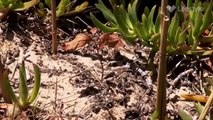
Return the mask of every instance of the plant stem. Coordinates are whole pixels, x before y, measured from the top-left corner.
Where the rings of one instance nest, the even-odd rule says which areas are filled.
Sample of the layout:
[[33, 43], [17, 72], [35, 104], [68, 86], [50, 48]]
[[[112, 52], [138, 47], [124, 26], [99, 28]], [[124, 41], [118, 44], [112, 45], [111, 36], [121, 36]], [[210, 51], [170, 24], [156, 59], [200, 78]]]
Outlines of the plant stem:
[[160, 45], [160, 59], [159, 70], [157, 80], [157, 104], [156, 108], [157, 116], [158, 120], [165, 120], [166, 112], [166, 62], [167, 64], [166, 57], [167, 36], [168, 32], [168, 23], [169, 19], [167, 17], [167, 12], [166, 7], [168, 3], [168, 0], [162, 0], [161, 3], [161, 24], [162, 28]]
[[200, 115], [198, 120], [204, 120], [206, 115], [210, 108], [213, 102], [213, 87], [211, 87], [211, 93], [209, 98], [208, 99], [207, 103], [205, 105], [204, 109], [202, 111], [201, 115]]
[[55, 0], [51, 0], [51, 5], [52, 19], [52, 51], [55, 55], [57, 52], [57, 30], [56, 25], [57, 27], [56, 16], [56, 1]]

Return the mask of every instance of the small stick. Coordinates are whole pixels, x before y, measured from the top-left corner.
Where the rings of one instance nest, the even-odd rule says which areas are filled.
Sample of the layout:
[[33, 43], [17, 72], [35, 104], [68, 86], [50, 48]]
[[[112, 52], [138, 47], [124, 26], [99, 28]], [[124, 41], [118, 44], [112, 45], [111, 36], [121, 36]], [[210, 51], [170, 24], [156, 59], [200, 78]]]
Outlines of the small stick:
[[190, 69], [185, 71], [181, 73], [176, 77], [172, 83], [172, 86], [175, 86], [179, 81], [182, 77], [194, 71], [193, 70], [192, 68]]

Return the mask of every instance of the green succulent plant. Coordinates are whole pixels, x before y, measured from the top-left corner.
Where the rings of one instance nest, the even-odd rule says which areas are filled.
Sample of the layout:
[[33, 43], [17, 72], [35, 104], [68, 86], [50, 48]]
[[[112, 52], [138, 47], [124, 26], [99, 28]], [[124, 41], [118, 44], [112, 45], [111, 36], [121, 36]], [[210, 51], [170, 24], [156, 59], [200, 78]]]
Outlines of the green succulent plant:
[[[189, 45], [192, 45], [192, 51], [188, 51], [191, 52], [192, 52], [196, 50], [198, 45], [199, 45], [199, 42], [202, 42], [203, 37], [205, 37], [206, 36], [202, 36], [203, 32], [208, 29], [209, 25], [210, 27], [212, 23], [213, 14], [212, 13], [213, 3], [212, 1], [207, 5], [204, 7], [208, 7], [204, 9], [203, 6], [201, 1], [197, 0], [195, 0], [195, 2], [196, 3], [192, 4], [192, 0], [188, 0], [187, 3], [187, 7], [190, 8], [195, 8], [189, 11], [189, 20], [188, 24], [189, 28], [188, 30], [189, 36], [187, 40], [187, 43], [188, 41]], [[213, 37], [208, 37], [208, 40], [212, 40], [210, 41], [213, 42]], [[203, 8], [203, 9], [197, 9], [199, 8]]]
[[[27, 80], [25, 66], [23, 61], [19, 69], [19, 98], [17, 97], [13, 91], [11, 86], [9, 82], [9, 79], [8, 74], [9, 74], [7, 69], [3, 71], [3, 72], [2, 77], [0, 79], [2, 86], [1, 91], [3, 91], [8, 99], [8, 98], [16, 105], [20, 108], [23, 109], [27, 108], [36, 98], [38, 94], [40, 86], [40, 79], [41, 75], [40, 74], [40, 70], [38, 66], [34, 64], [33, 65], [35, 77], [34, 76], [35, 82], [32, 91], [31, 95], [29, 95], [29, 91], [27, 85]], [[2, 71], [0, 71], [1, 74], [2, 72]]]
[[[158, 51], [159, 47], [159, 42], [161, 29], [160, 20], [160, 13], [158, 12], [157, 16], [158, 17], [154, 18], [154, 13], [156, 10], [156, 5], [150, 10], [147, 8], [144, 9], [144, 13], [142, 14], [141, 19], [138, 19], [137, 10], [138, 0], [128, 3], [128, 7], [124, 7], [124, 3], [118, 5], [114, 5], [112, 9], [107, 8], [101, 0], [95, 5], [103, 14], [109, 24], [108, 25], [101, 23], [91, 12], [91, 18], [95, 26], [96, 26], [100, 29], [105, 32], [119, 32], [126, 42], [131, 43], [137, 38], [139, 38], [144, 46], [147, 46], [152, 48], [154, 52]], [[212, 31], [206, 37], [201, 34], [212, 24], [213, 18], [213, 14], [212, 7], [213, 1], [208, 4], [202, 3], [198, 0], [194, 1], [196, 2], [192, 4], [192, 0], [188, 0], [187, 5], [188, 8], [193, 8], [196, 10], [189, 9], [189, 19], [185, 18], [184, 17], [186, 11], [176, 11], [174, 16], [171, 17], [171, 22], [169, 23], [168, 38], [167, 42], [168, 44], [167, 49], [167, 53], [170, 54], [176, 52], [180, 52], [186, 54], [191, 54], [197, 47], [199, 42], [208, 42], [213, 43]], [[178, 49], [184, 45], [192, 47], [187, 52], [182, 50]], [[181, 0], [176, 0], [176, 6], [181, 10]], [[213, 52], [213, 51], [207, 51], [201, 55], [207, 55]], [[198, 11], [194, 8], [200, 8]], [[203, 7], [207, 7], [201, 11]]]
[[10, 10], [13, 11], [22, 11], [27, 9], [37, 4], [37, 2], [38, 4], [40, 0], [32, 0], [25, 2], [24, 2], [21, 0], [0, 0], [0, 20], [1, 20], [7, 15]]
[[180, 22], [180, 17], [179, 19], [178, 13], [174, 13], [176, 14], [173, 16], [169, 25], [168, 32], [168, 38], [167, 42], [168, 40], [167, 51], [169, 53], [173, 53], [178, 51], [176, 50], [178, 50], [180, 46], [184, 45], [186, 42], [185, 42], [187, 38], [187, 34], [186, 30], [184, 30], [179, 26]]
[[[143, 44], [144, 45], [152, 48], [154, 52], [158, 51], [159, 47], [159, 42], [161, 29], [160, 24], [160, 16], [159, 11], [155, 21], [154, 18], [154, 14], [156, 10], [156, 6], [154, 6], [150, 11], [149, 8], [145, 8], [140, 21], [137, 15], [137, 6], [138, 0], [136, 0], [132, 3], [129, 4], [127, 9], [126, 11], [124, 7], [122, 4], [114, 8], [113, 11], [106, 7], [103, 2], [99, 0], [99, 2], [96, 6], [103, 14], [107, 20], [109, 22], [110, 26], [108, 26], [102, 23], [91, 13], [91, 18], [95, 26], [96, 26], [105, 32], [119, 32], [128, 43], [132, 43], [137, 38], [139, 38]], [[177, 21], [174, 19], [172, 22], [173, 27], [170, 27], [170, 31], [177, 34], [176, 38], [174, 42], [170, 44], [173, 45], [172, 47], [176, 47], [178, 46], [173, 44], [175, 43], [180, 44], [180, 42], [178, 43], [177, 42], [181, 32], [180, 27], [177, 31], [178, 25]], [[174, 40], [174, 35], [169, 35], [171, 36], [169, 40]]]
[[103, 2], [100, 0], [99, 1], [99, 3], [94, 5], [103, 13], [103, 14], [106, 19], [110, 24], [110, 26], [107, 26], [99, 21], [91, 12], [91, 18], [95, 26], [99, 27], [102, 31], [107, 32], [118, 32], [129, 42], [131, 42], [137, 38], [137, 32], [135, 28], [139, 21], [137, 17], [136, 8], [138, 0], [135, 0], [134, 3], [128, 5], [127, 12], [123, 4], [118, 5], [120, 6], [115, 6], [114, 5], [113, 10], [111, 10], [105, 6]]
[[138, 17], [137, 12], [138, 4], [138, 0], [133, 1], [128, 4], [127, 8], [120, 2], [122, 4], [112, 6], [113, 8], [112, 10], [106, 7], [103, 2], [99, 0], [98, 4], [94, 4], [103, 14], [106, 19], [109, 23], [109, 25], [104, 24], [99, 21], [92, 13], [90, 14], [92, 22], [93, 22], [95, 26], [96, 26], [104, 32], [119, 32], [124, 39], [127, 43], [132, 43], [138, 38], [140, 39], [142, 44], [151, 48], [152, 48], [151, 52], [148, 59], [150, 70], [154, 67], [153, 63], [155, 54], [159, 49], [160, 31], [161, 33], [160, 22], [160, 15], [158, 14], [156, 19], [154, 22], [154, 14], [156, 9], [156, 5], [150, 10], [147, 8], [144, 9], [144, 12], [141, 17], [141, 21]]

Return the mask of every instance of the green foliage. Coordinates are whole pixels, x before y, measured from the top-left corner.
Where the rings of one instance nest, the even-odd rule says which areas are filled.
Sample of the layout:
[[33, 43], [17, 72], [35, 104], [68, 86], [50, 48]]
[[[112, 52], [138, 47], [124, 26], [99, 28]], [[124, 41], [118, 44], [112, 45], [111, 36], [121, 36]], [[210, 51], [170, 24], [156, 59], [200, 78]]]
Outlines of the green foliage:
[[31, 7], [36, 5], [36, 4], [40, 2], [40, 0], [32, 0], [25, 2], [24, 2], [21, 0], [0, 0], [0, 20], [1, 20], [8, 14], [9, 10], [16, 11], [22, 11], [27, 9]]
[[40, 86], [40, 71], [38, 66], [34, 64], [33, 65], [35, 77], [34, 76], [35, 82], [33, 88], [32, 93], [33, 94], [29, 95], [29, 92], [26, 81], [27, 81], [25, 67], [24, 63], [23, 61], [19, 69], [19, 98], [17, 97], [13, 91], [11, 86], [9, 82], [8, 71], [9, 70], [4, 70], [3, 74], [2, 83], [3, 87], [2, 88], [3, 91], [6, 91], [7, 94], [13, 103], [19, 107], [19, 108], [24, 109], [30, 105], [36, 98], [38, 94]]
[[160, 31], [160, 16], [159, 14], [157, 18], [154, 23], [153, 19], [154, 13], [156, 9], [155, 5], [151, 10], [151, 11], [147, 8], [143, 11], [147, 11], [141, 16], [141, 20], [138, 19], [137, 12], [137, 8], [138, 0], [136, 0], [128, 4], [127, 8], [125, 10], [124, 4], [120, 4], [119, 6], [113, 7], [113, 10], [111, 10], [105, 6], [103, 2], [99, 0], [99, 2], [96, 6], [103, 14], [106, 19], [110, 24], [110, 26], [108, 26], [102, 23], [91, 13], [91, 18], [95, 26], [96, 26], [105, 32], [119, 32], [124, 38], [129, 43], [133, 43], [136, 38], [140, 38], [141, 42], [146, 46], [153, 48], [153, 51], [157, 51], [159, 47]]
[[[105, 32], [119, 32], [122, 36], [128, 43], [132, 43], [138, 37], [144, 45], [150, 47], [156, 52], [159, 48], [159, 42], [161, 29], [160, 20], [161, 19], [159, 11], [158, 12], [156, 19], [154, 19], [154, 13], [156, 10], [156, 5], [150, 10], [146, 7], [143, 14], [141, 15], [141, 19], [138, 19], [137, 14], [137, 8], [138, 0], [129, 3], [127, 8], [125, 4], [121, 2], [119, 3], [121, 4], [113, 5], [113, 9], [107, 8], [101, 0], [95, 5], [103, 14], [106, 19], [109, 23], [109, 25], [101, 23], [91, 12], [91, 18], [95, 26], [96, 26], [100, 29]], [[186, 18], [186, 11], [176, 11], [174, 16], [171, 17], [171, 21], [169, 24], [168, 36], [167, 43], [168, 43], [167, 48], [167, 53], [180, 52], [186, 54], [190, 54], [195, 53], [200, 55], [198, 52], [196, 53], [197, 48], [199, 44], [204, 42], [207, 43], [213, 43], [212, 31], [206, 36], [202, 35], [205, 30], [207, 30], [212, 23], [213, 14], [212, 10], [213, 2], [208, 3], [210, 4], [203, 3], [197, 0], [193, 3], [191, 0], [188, 0], [187, 5], [189, 9], [189, 19]], [[181, 1], [177, 0], [175, 5], [181, 10]], [[187, 52], [180, 49], [184, 45], [190, 48]], [[202, 55], [208, 55], [213, 53], [212, 49], [211, 51], [205, 51]], [[114, 0], [110, 0], [112, 5], [117, 3], [112, 1]], [[201, 9], [204, 5], [207, 8]]]
[[[57, 7], [56, 14], [57, 17], [66, 16], [72, 15], [77, 13], [81, 12], [87, 8], [89, 3], [86, 1], [77, 6], [73, 7], [76, 1], [76, 0], [71, 1], [69, 0], [61, 0], [58, 5]], [[45, 2], [49, 7], [50, 9], [51, 7], [51, 0], [45, 0]]]
[[[206, 7], [208, 8], [204, 9], [203, 10], [205, 11], [199, 10], [193, 10], [189, 11], [189, 19], [188, 26], [190, 26], [189, 30], [188, 28], [189, 35], [187, 43], [188, 42], [191, 46], [192, 44], [192, 50], [191, 52], [195, 51], [198, 45], [199, 41], [199, 39], [202, 39], [201, 36], [204, 31], [211, 25], [212, 21], [212, 14], [213, 2], [210, 2]], [[195, 0], [195, 2], [193, 5], [191, 0], [188, 0], [187, 6], [193, 8], [202, 8], [203, 5], [202, 5], [201, 1], [197, 0]]]
[[0, 0], [0, 9], [4, 9], [5, 8], [15, 11], [22, 11], [27, 9], [35, 5], [41, 1], [39, 0], [33, 0], [25, 2], [24, 2], [20, 0]]
[[[140, 38], [141, 42], [146, 46], [150, 47], [154, 50], [152, 51], [157, 51], [159, 48], [159, 44], [161, 28], [160, 23], [160, 15], [159, 11], [155, 20], [154, 19], [154, 13], [156, 10], [156, 6], [154, 6], [150, 11], [147, 7], [144, 9], [144, 13], [141, 16], [141, 20], [138, 19], [137, 14], [137, 2], [139, 1], [135, 0], [131, 5], [131, 3], [129, 4], [127, 10], [125, 10], [122, 4], [116, 8], [113, 9], [113, 11], [106, 7], [103, 2], [99, 0], [99, 3], [95, 6], [99, 9], [100, 9], [107, 20], [110, 24], [110, 26], [107, 26], [99, 21], [93, 14], [91, 14], [91, 18], [95, 26], [96, 26], [105, 32], [117, 32], [121, 33], [121, 34], [128, 43], [133, 43], [136, 38]], [[168, 38], [168, 44], [167, 51], [168, 53], [172, 53], [176, 51], [181, 45], [185, 44], [185, 40], [187, 39], [187, 35], [186, 30], [181, 28], [179, 25], [180, 24], [179, 15], [176, 13], [174, 17], [173, 16], [169, 27]]]
[[199, 103], [194, 103], [194, 106], [196, 110], [198, 113], [199, 116], [201, 114], [204, 107]]
[[[118, 6], [113, 7], [113, 10], [111, 10], [105, 6], [103, 2], [100, 0], [99, 1], [99, 3], [95, 5], [103, 14], [106, 19], [110, 24], [110, 26], [107, 26], [99, 21], [91, 12], [91, 18], [94, 24], [98, 27], [105, 32], [118, 32], [130, 43], [134, 41], [138, 36], [142, 36], [145, 38], [151, 38], [151, 34], [150, 36], [148, 36], [148, 32], [146, 32], [145, 28], [154, 27], [152, 25], [148, 26], [145, 26], [148, 24], [142, 24], [139, 20], [137, 16], [137, 6], [138, 0], [136, 0], [132, 3], [128, 5], [127, 10], [125, 8], [123, 4], [121, 4]], [[145, 16], [146, 22], [147, 22], [148, 17], [149, 17], [150, 20], [153, 17], [152, 14], [150, 16]], [[151, 13], [153, 13], [155, 9], [154, 7], [153, 10]], [[150, 28], [150, 32], [152, 32], [152, 29]], [[147, 41], [142, 41], [145, 42]], [[144, 32], [141, 32], [142, 31]]]
[[186, 31], [181, 29], [180, 25], [179, 27], [180, 20], [177, 12], [171, 20], [171, 22], [169, 26], [168, 33], [168, 43], [167, 50], [169, 53], [173, 53], [173, 52], [177, 51], [178, 47], [184, 45], [185, 43], [185, 41], [187, 37]]
[[191, 116], [183, 110], [179, 109], [178, 112], [179, 116], [184, 120], [193, 120], [192, 116]]

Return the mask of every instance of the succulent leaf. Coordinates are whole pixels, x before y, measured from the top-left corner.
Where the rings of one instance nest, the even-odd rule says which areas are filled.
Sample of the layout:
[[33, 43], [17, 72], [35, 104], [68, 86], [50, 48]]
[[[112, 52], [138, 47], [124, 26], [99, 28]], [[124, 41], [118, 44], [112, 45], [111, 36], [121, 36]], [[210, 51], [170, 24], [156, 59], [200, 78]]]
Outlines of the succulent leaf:
[[89, 4], [88, 1], [86, 1], [80, 4], [81, 5], [76, 6], [74, 10], [67, 10], [64, 14], [64, 16], [67, 16], [76, 14], [83, 11], [87, 8]]
[[202, 24], [199, 31], [199, 35], [201, 35], [205, 29], [209, 28], [208, 27], [211, 23], [211, 18], [213, 18], [212, 11], [213, 6], [213, 2], [209, 2], [211, 3], [209, 4], [207, 9], [202, 19]]
[[194, 120], [191, 118], [193, 117], [188, 114], [183, 110], [179, 109], [178, 112], [179, 116], [184, 120]]
[[3, 83], [2, 81], [3, 85], [3, 90], [6, 90], [8, 95], [14, 104], [18, 105], [19, 106], [23, 106], [19, 101], [17, 97], [13, 91], [9, 82], [8, 74], [8, 70], [5, 70], [3, 74]]
[[107, 8], [101, 0], [99, 0], [99, 3], [94, 5], [103, 13], [103, 14], [107, 21], [114, 22], [112, 23], [117, 23], [117, 22], [114, 15], [111, 10]]
[[199, 115], [200, 115], [204, 107], [199, 103], [194, 103], [195, 108], [198, 114]]
[[118, 9], [119, 11], [118, 12], [120, 13], [120, 17], [123, 19], [124, 25], [128, 28], [132, 30], [133, 28], [132, 21], [131, 23], [130, 18], [123, 5], [120, 5]]
[[144, 28], [143, 24], [139, 22], [137, 22], [136, 25], [138, 27], [135, 28], [137, 33], [141, 39], [142, 38], [143, 40], [147, 40], [150, 39], [149, 35], [148, 34]]
[[91, 13], [90, 12], [90, 17], [94, 25], [98, 27], [100, 29], [105, 32], [115, 32], [117, 29], [117, 27], [109, 27], [102, 23]]
[[40, 88], [41, 74], [39, 67], [35, 64], [33, 64], [34, 72], [34, 78], [35, 76], [34, 80], [34, 84], [32, 92], [30, 98], [29, 96], [28, 104], [30, 104], [35, 100], [38, 95], [39, 89]]
[[144, 13], [147, 17], [150, 13], [150, 11], [148, 7], [146, 6], [144, 9]]
[[158, 14], [156, 19], [155, 22], [155, 33], [160, 33], [160, 29], [161, 31], [160, 27], [161, 25], [159, 24], [161, 24], [160, 20], [161, 22], [160, 14]]
[[21, 100], [22, 104], [26, 104], [28, 99], [29, 92], [28, 91], [27, 83], [26, 72], [25, 68], [24, 61], [23, 61], [20, 67], [19, 72], [19, 88], [20, 102]]
[[185, 21], [184, 20], [184, 16], [182, 11], [179, 11], [180, 10], [182, 10], [181, 0], [176, 0], [176, 6], [179, 10], [177, 11], [178, 16], [181, 22]]
[[29, 9], [29, 8], [34, 6], [40, 2], [40, 0], [30, 0], [32, 1], [24, 2], [22, 3], [21, 1], [18, 5], [18, 3], [14, 4], [14, 5], [11, 9], [15, 11], [22, 11], [28, 9]]
[[154, 8], [152, 8], [150, 13], [148, 17], [148, 20], [149, 32], [151, 35], [154, 31], [154, 24], [153, 19], [156, 6], [156, 5], [152, 7]]
[[180, 27], [178, 27], [175, 34], [173, 35], [175, 35], [174, 38], [174, 42], [173, 46], [176, 50], [177, 49], [179, 45], [178, 44], [179, 40], [179, 36], [181, 32], [181, 31]]
[[119, 8], [115, 8], [114, 13], [115, 17], [117, 21], [117, 26], [118, 24], [119, 29], [118, 29], [121, 34], [124, 35], [126, 34], [126, 36], [131, 36], [131, 34], [134, 34], [132, 29], [129, 29], [127, 25], [125, 24], [125, 20], [123, 20], [123, 18], [119, 11]]
[[145, 30], [144, 32], [146, 32], [146, 34], [149, 34], [149, 29], [150, 29], [148, 25], [148, 20], [146, 15], [144, 14], [142, 14], [142, 23]]
[[197, 37], [200, 36], [198, 33], [200, 31], [200, 27], [202, 24], [202, 16], [201, 12], [198, 12], [195, 16], [196, 22], [194, 26], [192, 28], [193, 32], [193, 36]]
[[67, 7], [70, 2], [70, 0], [61, 0], [57, 8], [56, 15], [58, 17], [63, 16], [65, 12], [67, 9]]
[[184, 43], [187, 37], [187, 33], [186, 35], [185, 31], [183, 31], [179, 34], [178, 43], [176, 43], [180, 46], [182, 46]]
[[187, 8], [192, 8], [192, 0], [187, 0]]
[[174, 44], [176, 43], [174, 43], [175, 41], [175, 37], [177, 29], [178, 31], [179, 23], [179, 19], [177, 14], [176, 13], [174, 17], [173, 17], [169, 26], [168, 33], [168, 37], [169, 43]]
[[129, 19], [130, 19], [132, 24], [133, 24], [134, 28], [137, 27], [136, 24], [139, 20], [138, 19], [137, 12], [135, 11], [137, 11], [136, 7], [137, 7], [138, 0], [135, 0], [132, 5], [130, 3], [128, 7], [128, 11]]
[[50, 8], [51, 8], [51, 0], [45, 0], [45, 4]]

